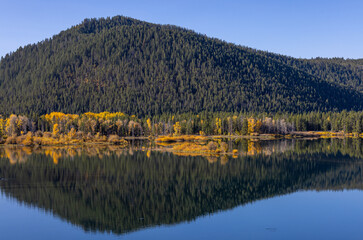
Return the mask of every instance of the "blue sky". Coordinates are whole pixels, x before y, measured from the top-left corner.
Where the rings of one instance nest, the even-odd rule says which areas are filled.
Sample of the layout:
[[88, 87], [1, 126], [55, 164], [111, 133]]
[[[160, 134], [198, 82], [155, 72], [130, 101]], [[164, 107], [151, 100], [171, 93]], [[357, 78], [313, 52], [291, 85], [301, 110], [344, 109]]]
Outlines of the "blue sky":
[[220, 38], [226, 41], [254, 48], [296, 57], [308, 58], [315, 57], [330, 57], [363, 58], [363, 1], [353, 0], [329, 0], [273, 0], [267, 1], [257, 0], [243, 1], [225, 0], [221, 1], [207, 0], [158, 1], [146, 0], [105, 0], [101, 1], [87, 0], [0, 0], [0, 56], [30, 43], [34, 43], [53, 36], [61, 31], [79, 23], [85, 18], [114, 16], [121, 15], [156, 23], [177, 25], [191, 29], [208, 36]]

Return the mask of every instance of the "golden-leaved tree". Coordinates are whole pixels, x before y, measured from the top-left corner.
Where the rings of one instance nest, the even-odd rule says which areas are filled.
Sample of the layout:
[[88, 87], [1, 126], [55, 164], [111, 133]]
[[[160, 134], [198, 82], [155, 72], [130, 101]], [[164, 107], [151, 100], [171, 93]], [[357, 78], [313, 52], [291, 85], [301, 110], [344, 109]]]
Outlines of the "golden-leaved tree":
[[175, 136], [179, 136], [181, 133], [181, 127], [180, 122], [176, 122], [173, 126], [174, 130], [174, 134]]
[[249, 118], [248, 121], [248, 132], [249, 134], [254, 133], [259, 133], [260, 129], [262, 125], [262, 122], [259, 120], [257, 120], [253, 118]]

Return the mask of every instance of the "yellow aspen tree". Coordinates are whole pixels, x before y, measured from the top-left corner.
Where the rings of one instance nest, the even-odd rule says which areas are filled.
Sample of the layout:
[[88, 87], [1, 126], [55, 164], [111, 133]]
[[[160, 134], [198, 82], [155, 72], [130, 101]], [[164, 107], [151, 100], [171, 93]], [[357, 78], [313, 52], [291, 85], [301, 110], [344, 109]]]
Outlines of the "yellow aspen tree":
[[214, 132], [218, 135], [221, 135], [222, 133], [221, 127], [222, 123], [220, 118], [216, 118], [216, 131]]
[[73, 128], [69, 131], [68, 136], [70, 139], [74, 139], [76, 135], [76, 130]]
[[147, 125], [149, 129], [150, 131], [152, 127], [150, 118], [148, 118], [147, 121]]
[[257, 133], [259, 132], [262, 125], [262, 122], [260, 120], [256, 120], [253, 118], [249, 118], [248, 121], [248, 132], [249, 134], [253, 133]]
[[150, 118], [148, 118], [146, 122], [147, 123], [148, 131], [149, 135], [152, 135], [152, 124]]
[[6, 121], [2, 118], [0, 118], [0, 136], [1, 138], [4, 134], [5, 123]]
[[58, 124], [54, 124], [53, 126], [53, 130], [52, 133], [54, 137], [57, 137], [59, 133], [59, 125]]
[[174, 130], [174, 134], [175, 136], [179, 136], [181, 133], [181, 126], [179, 122], [176, 122], [173, 126]]
[[256, 122], [254, 118], [249, 118], [248, 121], [248, 133], [250, 134], [255, 132], [255, 128]]

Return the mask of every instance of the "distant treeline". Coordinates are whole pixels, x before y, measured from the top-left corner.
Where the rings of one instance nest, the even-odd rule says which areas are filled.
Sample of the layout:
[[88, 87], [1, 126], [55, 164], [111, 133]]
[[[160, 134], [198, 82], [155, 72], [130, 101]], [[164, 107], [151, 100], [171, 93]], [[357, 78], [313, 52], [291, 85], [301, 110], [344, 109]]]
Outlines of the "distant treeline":
[[36, 134], [48, 133], [54, 137], [58, 137], [62, 135], [70, 134], [74, 137], [79, 137], [99, 135], [106, 136], [114, 135], [123, 136], [146, 136], [169, 135], [200, 134], [198, 135], [245, 135], [259, 133], [288, 134], [294, 131], [329, 131], [349, 133], [362, 133], [363, 129], [363, 112], [344, 111], [340, 112], [313, 112], [301, 114], [272, 114], [262, 113], [258, 114], [236, 113], [211, 113], [205, 112], [198, 114], [187, 113], [185, 114], [167, 114], [151, 117], [139, 118], [134, 115], [129, 115], [119, 112], [113, 113], [105, 112], [99, 113], [67, 114], [56, 112], [36, 117], [30, 117], [19, 115], [10, 115], [8, 118], [0, 117], [0, 137], [5, 137], [25, 135], [30, 132]]

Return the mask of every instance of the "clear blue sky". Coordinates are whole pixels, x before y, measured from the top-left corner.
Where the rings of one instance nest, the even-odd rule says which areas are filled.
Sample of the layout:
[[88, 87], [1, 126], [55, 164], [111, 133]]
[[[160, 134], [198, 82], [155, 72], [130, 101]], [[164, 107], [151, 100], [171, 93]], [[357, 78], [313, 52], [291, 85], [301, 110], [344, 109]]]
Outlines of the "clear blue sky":
[[164, 1], [142, 0], [61, 0], [0, 0], [0, 56], [4, 56], [7, 52], [15, 51], [18, 47], [37, 42], [50, 37], [74, 25], [78, 24], [85, 18], [114, 16], [123, 15], [155, 23], [178, 25], [212, 37], [216, 37], [226, 41], [254, 48], [296, 57], [310, 58], [315, 57], [330, 57], [363, 58], [363, 0], [271, 0], [267, 1], [257, 0], [244, 1], [230, 0], [217, 1], [211, 0], [184, 0], [176, 1], [172, 0]]

